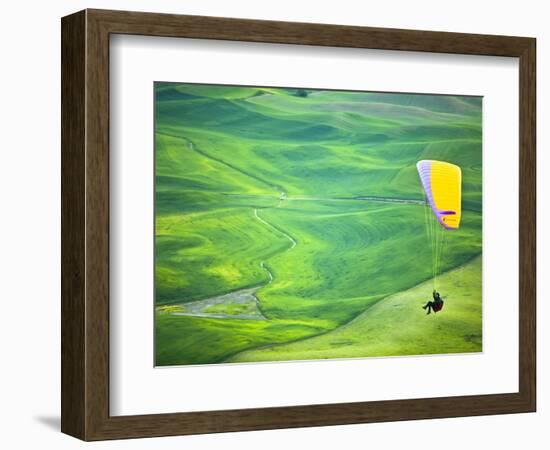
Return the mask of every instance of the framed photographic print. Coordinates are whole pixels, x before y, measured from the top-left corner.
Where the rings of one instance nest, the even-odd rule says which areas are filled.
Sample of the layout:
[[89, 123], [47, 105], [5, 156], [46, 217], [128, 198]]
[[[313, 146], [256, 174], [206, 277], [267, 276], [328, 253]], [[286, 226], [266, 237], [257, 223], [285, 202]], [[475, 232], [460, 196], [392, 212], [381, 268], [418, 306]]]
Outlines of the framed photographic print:
[[92, 440], [357, 423], [535, 411], [536, 400], [535, 177], [535, 38], [526, 38], [96, 10], [85, 10], [62, 19], [62, 431], [88, 441]]

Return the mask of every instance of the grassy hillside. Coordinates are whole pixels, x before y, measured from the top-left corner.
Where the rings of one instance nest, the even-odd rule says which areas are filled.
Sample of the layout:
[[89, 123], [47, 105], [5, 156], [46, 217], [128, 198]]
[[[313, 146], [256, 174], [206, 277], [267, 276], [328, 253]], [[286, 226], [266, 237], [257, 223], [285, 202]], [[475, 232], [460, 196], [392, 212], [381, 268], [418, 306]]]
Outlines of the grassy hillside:
[[[448, 246], [441, 264], [444, 271], [464, 264], [481, 252], [481, 100], [477, 98], [426, 95], [390, 94], [156, 83], [156, 297], [156, 362], [160, 365], [215, 363], [237, 355], [257, 355], [247, 350], [297, 340], [316, 342], [314, 336], [335, 330], [378, 305], [381, 300], [431, 278], [431, 253], [424, 231], [424, 207], [418, 204], [423, 197], [415, 166], [418, 159], [440, 159], [459, 164], [463, 170], [463, 220], [460, 230], [448, 234]], [[229, 296], [226, 304], [200, 309], [200, 315], [186, 311], [185, 304], [235, 292], [252, 288], [262, 319], [241, 319], [237, 311], [250, 310], [254, 305], [242, 305]], [[480, 279], [471, 278], [469, 288], [479, 289]], [[471, 351], [467, 345], [456, 351]]]
[[431, 286], [430, 282], [424, 283], [386, 298], [375, 304], [349, 323], [335, 330], [320, 336], [284, 345], [272, 345], [259, 349], [241, 353], [233, 357], [230, 361], [237, 362], [317, 359], [452, 353], [463, 352], [478, 352], [482, 351], [481, 318], [481, 258], [477, 257], [472, 261], [443, 275], [440, 279], [442, 292], [449, 293], [442, 312], [425, 317], [426, 312], [420, 308], [427, 301]]

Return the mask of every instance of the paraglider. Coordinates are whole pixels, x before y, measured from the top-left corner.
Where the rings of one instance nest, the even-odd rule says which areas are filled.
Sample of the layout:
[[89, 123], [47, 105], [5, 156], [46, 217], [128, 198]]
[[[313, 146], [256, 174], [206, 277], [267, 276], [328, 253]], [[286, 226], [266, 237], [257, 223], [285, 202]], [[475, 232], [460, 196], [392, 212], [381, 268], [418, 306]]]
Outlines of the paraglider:
[[433, 296], [433, 301], [430, 301], [426, 303], [427, 304], [422, 307], [425, 311], [427, 308], [427, 314], [430, 314], [433, 309], [434, 314], [435, 313], [439, 312], [443, 308], [444, 302], [439, 293], [434, 289], [432, 294]]
[[426, 232], [432, 255], [433, 301], [428, 302], [423, 308], [428, 308], [428, 314], [432, 311], [437, 312], [443, 308], [443, 301], [436, 290], [438, 277], [441, 270], [441, 261], [443, 256], [448, 233], [459, 228], [461, 219], [461, 206], [462, 174], [459, 166], [444, 161], [428, 160], [422, 160], [416, 164], [425, 197], [425, 205], [424, 212]]

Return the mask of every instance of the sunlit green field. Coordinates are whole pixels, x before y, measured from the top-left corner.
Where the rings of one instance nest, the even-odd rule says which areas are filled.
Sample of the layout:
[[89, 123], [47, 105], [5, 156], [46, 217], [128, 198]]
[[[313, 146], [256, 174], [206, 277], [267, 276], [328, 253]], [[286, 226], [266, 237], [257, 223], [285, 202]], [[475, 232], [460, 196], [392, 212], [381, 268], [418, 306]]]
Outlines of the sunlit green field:
[[468, 263], [442, 275], [440, 279], [440, 289], [444, 292], [453, 292], [444, 309], [445, 313], [435, 315], [428, 320], [422, 320], [423, 311], [418, 307], [432, 286], [429, 281], [393, 295], [375, 304], [349, 323], [320, 336], [284, 345], [267, 346], [257, 350], [251, 350], [237, 354], [229, 361], [238, 362], [340, 358], [348, 358], [370, 356], [391, 356], [448, 353], [467, 352], [477, 352], [481, 347], [481, 304], [480, 300], [481, 272], [481, 258], [479, 257]]
[[[481, 270], [478, 257], [481, 252], [481, 99], [469, 97], [368, 93], [156, 83], [156, 103], [156, 365], [204, 364], [224, 362], [335, 358], [481, 351]], [[420, 306], [432, 296], [432, 256], [425, 233], [423, 195], [414, 163], [421, 159], [440, 159], [460, 165], [463, 171], [463, 216], [460, 230], [449, 233], [441, 270], [450, 272], [438, 278], [437, 287], [447, 299], [443, 312], [426, 317]]]

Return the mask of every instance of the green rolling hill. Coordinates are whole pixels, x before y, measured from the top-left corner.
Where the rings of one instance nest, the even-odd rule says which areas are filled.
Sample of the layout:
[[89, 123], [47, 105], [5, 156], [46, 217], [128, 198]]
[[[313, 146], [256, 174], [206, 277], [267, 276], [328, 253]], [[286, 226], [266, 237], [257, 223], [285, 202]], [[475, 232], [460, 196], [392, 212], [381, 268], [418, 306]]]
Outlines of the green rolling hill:
[[[178, 83], [155, 83], [156, 196], [155, 245], [156, 263], [156, 365], [204, 364], [235, 360], [261, 360], [294, 354], [290, 342], [311, 343], [309, 356], [300, 349], [298, 359], [323, 358], [314, 349], [321, 338], [349, 326], [393, 297], [431, 279], [431, 253], [424, 230], [423, 196], [414, 164], [420, 159], [441, 159], [460, 165], [463, 171], [463, 220], [460, 230], [450, 233], [442, 264], [444, 272], [465, 265], [481, 253], [481, 166], [481, 98], [467, 97], [198, 85]], [[237, 305], [230, 294], [226, 303], [202, 308], [197, 302], [234, 292], [235, 300], [243, 289], [252, 289], [255, 305]], [[422, 354], [426, 347], [420, 327], [416, 351], [414, 333], [403, 354]], [[481, 306], [481, 278], [469, 277], [468, 288], [473, 293], [471, 301]], [[481, 340], [472, 338], [452, 351], [480, 351]], [[350, 345], [332, 346], [329, 357], [347, 357]], [[387, 354], [400, 354], [392, 333], [387, 336]], [[480, 313], [473, 313], [470, 324], [479, 331], [461, 334], [481, 334]], [[353, 356], [369, 356], [375, 353], [371, 347], [358, 345]], [[256, 319], [241, 318], [238, 311], [260, 309]], [[281, 354], [259, 350], [266, 347], [281, 348]], [[194, 301], [193, 313], [185, 308]]]

